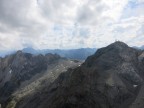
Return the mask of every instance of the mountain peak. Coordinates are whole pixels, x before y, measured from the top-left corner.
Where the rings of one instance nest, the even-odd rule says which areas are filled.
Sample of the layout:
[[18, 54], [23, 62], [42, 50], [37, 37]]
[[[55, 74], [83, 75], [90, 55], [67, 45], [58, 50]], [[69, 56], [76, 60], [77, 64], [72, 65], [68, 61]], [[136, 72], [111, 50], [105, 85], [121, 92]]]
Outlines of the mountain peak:
[[18, 55], [22, 55], [24, 53], [20, 50], [19, 50], [14, 54]]
[[86, 59], [85, 64], [87, 64], [87, 66], [92, 67], [90, 66], [94, 66], [96, 65], [102, 68], [102, 69], [106, 69], [104, 68], [107, 67], [106, 70], [109, 66], [109, 68], [112, 68], [119, 65], [120, 62], [126, 62], [124, 61], [130, 62], [137, 61], [137, 54], [138, 56], [140, 52], [138, 50], [134, 50], [136, 49], [130, 47], [126, 44], [122, 42], [118, 41], [115, 42], [111, 44], [106, 47], [96, 50], [98, 51], [93, 55], [91, 56]]
[[119, 41], [117, 41], [113, 43], [108, 46], [109, 47], [114, 47], [119, 49], [128, 48], [128, 45], [123, 42]]
[[113, 43], [112, 44], [120, 45], [124, 45], [129, 46], [127, 44], [121, 41], [116, 41]]

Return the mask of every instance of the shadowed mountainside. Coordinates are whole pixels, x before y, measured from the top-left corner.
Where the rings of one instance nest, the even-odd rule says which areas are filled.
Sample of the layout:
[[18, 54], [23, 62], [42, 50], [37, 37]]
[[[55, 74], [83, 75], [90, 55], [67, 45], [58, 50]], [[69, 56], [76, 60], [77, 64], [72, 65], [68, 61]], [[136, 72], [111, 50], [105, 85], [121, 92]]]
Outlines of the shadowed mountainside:
[[81, 66], [74, 69], [71, 69], [66, 72], [61, 74], [53, 83], [48, 86], [44, 86], [40, 89], [40, 93], [37, 92], [24, 97], [16, 104], [16, 108], [142, 108], [144, 107], [143, 102], [144, 102], [143, 98], [143, 93], [144, 67], [144, 54], [141, 50], [137, 50], [130, 47], [124, 43], [118, 41], [104, 48], [100, 49], [93, 55], [87, 58], [85, 62]]
[[[80, 62], [75, 60], [71, 60], [64, 58], [63, 58], [56, 54], [37, 55], [33, 55], [28, 53], [23, 53], [22, 51], [18, 51], [17, 53], [7, 56], [4, 58], [0, 58], [0, 103], [2, 104], [2, 108], [5, 107], [10, 98], [15, 94], [17, 94], [17, 96], [19, 99], [26, 95], [27, 95], [34, 92], [41, 87], [42, 83], [46, 82], [46, 86], [47, 86], [51, 83], [57, 78], [59, 74], [65, 71], [69, 68], [73, 68], [78, 66], [82, 63]], [[11, 108], [12, 108], [12, 106], [8, 106]]]

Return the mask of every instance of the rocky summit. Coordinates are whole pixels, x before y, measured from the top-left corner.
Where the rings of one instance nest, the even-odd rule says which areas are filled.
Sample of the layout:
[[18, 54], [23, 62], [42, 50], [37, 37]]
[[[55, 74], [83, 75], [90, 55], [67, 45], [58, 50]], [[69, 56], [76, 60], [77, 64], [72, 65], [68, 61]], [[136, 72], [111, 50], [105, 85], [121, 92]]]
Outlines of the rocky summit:
[[[144, 78], [144, 51], [132, 48], [122, 42], [116, 41], [118, 42], [113, 43], [106, 47], [100, 49], [93, 55], [88, 57], [84, 63], [80, 66], [68, 69], [67, 71], [62, 73], [50, 83], [48, 83], [47, 78], [44, 78], [44, 76], [41, 76], [39, 80], [34, 78], [33, 81], [42, 81], [40, 79], [43, 79], [40, 87], [35, 90], [35, 92], [31, 92], [25, 88], [26, 89], [19, 89], [11, 94], [5, 104], [4, 108], [144, 108], [144, 82], [143, 84]], [[14, 81], [14, 79], [16, 80], [19, 78], [14, 78], [11, 76], [7, 76], [11, 78], [9, 83]], [[28, 83], [26, 87], [31, 87], [34, 83]], [[27, 80], [31, 76], [29, 76], [28, 72], [24, 75], [28, 76]], [[41, 62], [41, 66], [45, 66], [45, 63]], [[21, 80], [19, 81], [16, 86], [20, 84], [21, 86]], [[8, 70], [9, 73], [12, 73], [13, 71]], [[4, 85], [8, 88], [7, 84]], [[21, 61], [19, 64], [21, 67]], [[35, 69], [39, 72], [39, 70]]]

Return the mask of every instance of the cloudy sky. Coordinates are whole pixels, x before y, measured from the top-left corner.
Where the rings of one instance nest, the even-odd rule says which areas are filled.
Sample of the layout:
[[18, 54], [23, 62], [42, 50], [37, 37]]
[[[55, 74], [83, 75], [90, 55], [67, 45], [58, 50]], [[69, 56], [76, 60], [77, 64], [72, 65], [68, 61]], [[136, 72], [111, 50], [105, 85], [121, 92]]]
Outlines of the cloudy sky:
[[116, 40], [120, 40], [132, 46], [139, 46], [144, 45], [144, 0], [0, 0], [0, 51], [11, 50], [16, 50], [21, 49], [25, 47], [32, 47], [36, 49], [49, 49], [47, 48], [53, 49], [57, 48], [64, 49], [75, 48], [88, 47], [97, 48], [105, 46]]

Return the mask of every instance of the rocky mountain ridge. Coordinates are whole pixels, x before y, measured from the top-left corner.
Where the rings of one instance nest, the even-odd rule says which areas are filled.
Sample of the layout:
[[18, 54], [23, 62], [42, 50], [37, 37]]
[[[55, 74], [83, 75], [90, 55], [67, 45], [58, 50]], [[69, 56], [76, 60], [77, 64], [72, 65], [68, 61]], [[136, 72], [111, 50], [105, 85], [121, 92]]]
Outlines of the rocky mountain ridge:
[[100, 49], [93, 55], [87, 58], [85, 62], [81, 66], [74, 69], [68, 70], [67, 72], [63, 73], [49, 86], [45, 86], [41, 89], [41, 93], [35, 93], [25, 97], [17, 103], [16, 108], [143, 108], [143, 93], [144, 67], [144, 60], [143, 51], [134, 49], [130, 47], [124, 43], [118, 41], [104, 48]]
[[80, 65], [81, 63], [82, 62], [66, 59], [67, 58], [63, 58], [56, 54], [37, 55], [33, 55], [28, 53], [23, 53], [22, 51], [18, 51], [17, 53], [7, 56], [4, 58], [0, 58], [0, 103], [2, 104], [2, 108], [7, 104], [7, 102], [13, 93], [14, 94], [19, 94], [20, 97], [24, 96], [30, 93], [35, 91], [35, 89], [38, 89], [43, 82], [46, 81], [47, 81], [47, 85], [51, 83], [57, 78], [59, 74], [65, 71], [69, 68], [72, 68]]

